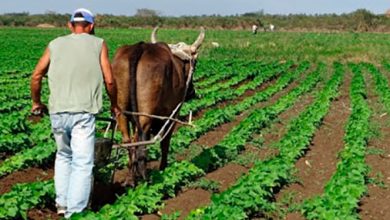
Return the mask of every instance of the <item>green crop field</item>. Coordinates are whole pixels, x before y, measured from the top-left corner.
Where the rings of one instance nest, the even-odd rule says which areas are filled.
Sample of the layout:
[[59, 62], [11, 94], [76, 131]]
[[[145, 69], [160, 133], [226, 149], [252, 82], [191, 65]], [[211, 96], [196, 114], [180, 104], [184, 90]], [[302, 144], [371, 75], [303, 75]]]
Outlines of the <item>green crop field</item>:
[[[170, 146], [169, 165], [163, 172], [150, 166], [149, 179], [133, 188], [119, 187], [128, 160], [125, 152], [121, 152], [119, 158], [96, 170], [99, 182], [94, 192], [91, 209], [72, 216], [72, 219], [292, 219], [390, 219], [389, 190], [390, 114], [390, 35], [382, 33], [331, 33], [265, 32], [253, 35], [248, 31], [206, 30], [206, 38], [201, 47], [194, 79], [197, 97], [185, 103], [180, 112], [181, 117], [187, 117], [192, 110], [194, 127], [179, 126], [173, 135]], [[53, 170], [56, 147], [52, 136], [48, 116], [37, 123], [28, 120], [31, 106], [30, 89], [30, 76], [37, 62], [50, 40], [69, 33], [67, 29], [0, 28], [0, 219], [55, 219]], [[116, 49], [123, 45], [150, 40], [151, 29], [98, 29], [96, 35], [106, 40], [112, 57]], [[198, 30], [169, 30], [160, 28], [157, 40], [169, 43], [185, 42], [192, 43], [198, 35]], [[160, 159], [160, 154], [158, 145], [151, 145], [148, 156], [151, 165]], [[115, 164], [117, 168], [113, 184], [108, 183], [108, 176]], [[47, 80], [44, 78], [43, 101], [47, 101], [48, 95]], [[106, 97], [103, 115], [109, 115], [109, 103]], [[99, 131], [104, 129], [105, 123], [97, 122]], [[122, 138], [118, 133], [115, 138], [119, 142]]]

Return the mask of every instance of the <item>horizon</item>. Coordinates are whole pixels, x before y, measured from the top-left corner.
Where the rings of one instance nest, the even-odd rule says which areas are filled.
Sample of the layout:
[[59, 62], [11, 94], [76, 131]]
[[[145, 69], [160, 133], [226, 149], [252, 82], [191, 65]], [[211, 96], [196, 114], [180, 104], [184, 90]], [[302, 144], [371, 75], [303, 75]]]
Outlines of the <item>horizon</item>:
[[267, 15], [280, 15], [301, 14], [312, 15], [335, 14], [339, 15], [353, 12], [359, 9], [365, 9], [375, 14], [385, 14], [390, 7], [388, 0], [377, 0], [373, 1], [361, 0], [346, 0], [342, 1], [332, 0], [321, 0], [313, 2], [312, 0], [281, 0], [277, 2], [270, 0], [241, 0], [238, 2], [235, 0], [200, 0], [194, 1], [166, 0], [162, 1], [150, 0], [145, 0], [141, 2], [133, 0], [116, 0], [108, 2], [103, 0], [96, 0], [92, 2], [80, 2], [75, 0], [71, 0], [64, 2], [60, 1], [40, 0], [28, 1], [30, 0], [16, 0], [12, 1], [0, 1], [0, 14], [21, 13], [27, 13], [31, 15], [49, 13], [66, 14], [70, 14], [77, 8], [83, 7], [89, 9], [95, 14], [105, 14], [117, 16], [134, 16], [138, 9], [150, 9], [158, 12], [161, 17], [205, 16], [233, 16], [248, 13], [262, 12]]
[[[178, 17], [176, 18], [183, 17], [196, 17], [211, 16], [209, 17], [216, 16], [226, 17], [233, 16], [242, 16], [246, 14], [253, 13], [258, 13], [263, 15], [276, 16], [283, 16], [298, 15], [311, 16], [334, 15], [340, 16], [346, 14], [350, 14], [358, 10], [363, 9], [368, 11], [376, 15], [385, 15], [386, 11], [382, 13], [375, 13], [367, 9], [363, 8], [360, 8], [353, 11], [340, 13], [300, 13], [278, 14], [274, 14], [258, 11], [252, 11], [244, 12], [240, 14], [229, 14], [223, 15], [217, 14], [213, 14], [191, 15], [179, 15], [175, 16], [173, 15], [169, 15], [159, 14], [158, 17]], [[72, 12], [60, 13], [53, 11], [48, 10], [42, 13], [31, 13], [27, 11], [12, 12], [0, 13], [0, 16], [3, 15], [21, 14], [34, 15], [45, 15], [49, 14], [66, 15], [71, 15]], [[97, 15], [122, 16], [131, 17], [136, 16], [136, 13], [131, 15], [114, 14], [110, 13], [94, 13], [95, 17]], [[159, 12], [152, 9], [154, 11], [158, 13], [160, 13]]]

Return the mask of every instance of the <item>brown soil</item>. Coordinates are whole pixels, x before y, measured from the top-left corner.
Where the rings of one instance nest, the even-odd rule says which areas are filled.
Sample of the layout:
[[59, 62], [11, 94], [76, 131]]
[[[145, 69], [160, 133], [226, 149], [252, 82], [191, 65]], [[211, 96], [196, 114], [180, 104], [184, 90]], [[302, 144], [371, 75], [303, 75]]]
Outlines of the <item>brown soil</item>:
[[[249, 112], [244, 112], [236, 117], [233, 121], [224, 124], [210, 131], [203, 135], [195, 141], [194, 140], [193, 145], [199, 145], [208, 147], [212, 147], [221, 141], [228, 132], [249, 114]], [[226, 107], [229, 103], [233, 105], [252, 95], [256, 92], [264, 91], [269, 85], [273, 84], [274, 80], [263, 83], [261, 86], [254, 90], [250, 90], [246, 91], [243, 95], [232, 101], [219, 103], [215, 106], [218, 108]], [[188, 157], [188, 155], [191, 149], [187, 149], [183, 153], [176, 156], [176, 160], [182, 160]], [[265, 103], [257, 104], [255, 108], [259, 108], [263, 107]], [[282, 95], [279, 95], [272, 98], [272, 100], [276, 99]], [[201, 114], [204, 114], [204, 109]]]
[[[275, 197], [277, 202], [280, 202], [291, 196], [290, 201], [284, 201], [288, 203], [285, 208], [292, 203], [300, 203], [305, 199], [322, 193], [325, 185], [336, 170], [336, 163], [338, 162], [337, 153], [343, 148], [344, 144], [343, 140], [344, 134], [344, 127], [350, 114], [349, 87], [351, 78], [348, 74], [340, 90], [340, 95], [337, 100], [333, 101], [331, 105], [330, 110], [323, 120], [323, 124], [315, 134], [310, 149], [306, 152], [305, 156], [299, 159], [296, 164], [297, 171], [296, 176], [299, 182], [290, 185], [280, 191]], [[303, 217], [298, 213], [288, 213], [285, 219], [303, 219]]]
[[366, 157], [366, 162], [372, 168], [369, 174], [369, 178], [371, 178], [377, 182], [382, 182], [382, 184], [375, 183], [373, 184], [368, 184], [368, 194], [361, 200], [360, 213], [361, 218], [369, 220], [384, 219], [390, 219], [390, 205], [389, 201], [390, 197], [390, 187], [389, 189], [390, 181], [390, 127], [389, 128], [390, 118], [388, 114], [385, 114], [382, 103], [381, 105], [379, 100], [373, 93], [373, 83], [374, 83], [370, 77], [366, 77], [369, 88], [368, 93], [369, 99], [369, 103], [373, 111], [373, 116], [371, 121], [374, 125], [379, 126], [378, 133], [379, 131], [379, 136], [371, 139], [368, 144], [368, 150], [377, 151], [379, 150], [379, 153], [372, 154], [369, 153]]
[[235, 183], [238, 178], [244, 174], [248, 172], [248, 168], [246, 168], [240, 165], [232, 163], [230, 163], [225, 166], [217, 170], [206, 175], [205, 178], [209, 179], [210, 180], [218, 182], [220, 185], [219, 190], [220, 192], [224, 191], [230, 187], [233, 183]]
[[[324, 186], [336, 169], [337, 154], [343, 146], [344, 126], [350, 113], [348, 92], [350, 81], [349, 74], [341, 88], [341, 94], [338, 99], [334, 101], [328, 114], [323, 120], [323, 124], [316, 133], [313, 140], [310, 149], [303, 158], [299, 159], [296, 165], [298, 172], [296, 173], [299, 183], [294, 183], [283, 189], [275, 196], [278, 203], [289, 195], [294, 195], [292, 203], [298, 203], [309, 197], [322, 193]], [[288, 121], [297, 116], [306, 106], [312, 102], [312, 93], [303, 96], [293, 107], [280, 115], [271, 128], [264, 130], [254, 137], [262, 136], [265, 141], [260, 149], [248, 143], [243, 154], [252, 153], [262, 159], [279, 153], [271, 146], [285, 134]], [[180, 211], [182, 219], [188, 215], [190, 211], [210, 203], [211, 193], [202, 189], [185, 189], [175, 197], [164, 201], [165, 207], [156, 214], [141, 216], [142, 219], [160, 219], [162, 213], [168, 214]], [[371, 154], [367, 156], [367, 161], [373, 168], [370, 177], [376, 177], [378, 172], [383, 173], [383, 180], [386, 184], [390, 183], [390, 172], [388, 168], [390, 164], [390, 149], [388, 149], [390, 142], [389, 116], [377, 113], [375, 120], [380, 124], [382, 136], [376, 139], [371, 140], [370, 144], [371, 148], [384, 150], [383, 154]], [[362, 200], [361, 215], [363, 219], [390, 219], [390, 214], [385, 210], [390, 210], [390, 203], [387, 202], [390, 197], [390, 189], [378, 187], [377, 185], [369, 184], [369, 195]], [[104, 204], [115, 202], [116, 196], [124, 193], [125, 189], [120, 186], [127, 174], [127, 168], [116, 172], [113, 186], [96, 185], [94, 193], [95, 197], [93, 210], [97, 210]], [[221, 192], [234, 184], [239, 177], [247, 172], [251, 164], [243, 166], [232, 162], [221, 168], [207, 174], [205, 178], [219, 182]], [[17, 172], [0, 179], [0, 193], [8, 192], [10, 188], [14, 183], [35, 181], [37, 177], [51, 179], [53, 173], [35, 168], [29, 168], [28, 170]], [[233, 122], [227, 123], [207, 133], [197, 140], [193, 144], [211, 147], [218, 143], [229, 131], [249, 114], [250, 110], [248, 110], [235, 118]], [[54, 207], [32, 209], [28, 214], [29, 219], [58, 219]], [[298, 84], [299, 80], [294, 82], [266, 102], [255, 105], [251, 109], [260, 108], [275, 102], [279, 98], [284, 95]], [[244, 98], [264, 89], [275, 82], [273, 80], [252, 91], [248, 91], [242, 96], [232, 101], [220, 103], [214, 106], [220, 107], [238, 102]], [[289, 219], [304, 219], [299, 213], [290, 213], [285, 217]], [[154, 161], [149, 165], [149, 169], [157, 169], [159, 163]], [[180, 160], [188, 158], [189, 151], [178, 156]], [[194, 117], [200, 117], [206, 110], [201, 110]], [[31, 169], [38, 169], [35, 171], [29, 171]], [[37, 173], [31, 176], [31, 172]]]
[[308, 105], [313, 101], [313, 97], [312, 94], [305, 94], [307, 95], [303, 95], [299, 102], [295, 103], [293, 107], [290, 109], [280, 114], [275, 123], [273, 123], [269, 129], [266, 129], [266, 132], [263, 132], [258, 135], [254, 137], [257, 138], [262, 137], [264, 140], [264, 144], [262, 145], [266, 148], [277, 150], [271, 146], [273, 145], [273, 144], [275, 140], [279, 140], [287, 131], [287, 127], [286, 126], [290, 121], [289, 119], [297, 117], [300, 112]]
[[[221, 141], [226, 134], [244, 118], [246, 117], [248, 113], [242, 113], [236, 117], [234, 121], [226, 123], [210, 131], [193, 142], [193, 145], [197, 145], [201, 146], [210, 147], [215, 145]], [[277, 77], [261, 84], [260, 86], [253, 90], [248, 90], [242, 95], [233, 100], [226, 101], [218, 103], [214, 105], [196, 112], [193, 116], [193, 121], [200, 118], [211, 108], [223, 108], [229, 105], [233, 105], [238, 103], [248, 97], [253, 95], [258, 92], [262, 91], [271, 85], [276, 81]], [[188, 156], [193, 149], [187, 149], [180, 153], [176, 154], [176, 160], [180, 161], [188, 158]], [[256, 106], [259, 108], [265, 105], [261, 103]], [[282, 95], [277, 95], [272, 99], [276, 99]], [[175, 126], [175, 131], [181, 126], [180, 125]], [[186, 118], [182, 120], [187, 120]], [[297, 82], [293, 82], [293, 84]]]
[[49, 208], [48, 207], [42, 208], [35, 208], [28, 211], [28, 219], [31, 220], [39, 220], [48, 219], [57, 220], [62, 218], [60, 216], [56, 214], [56, 209], [54, 206]]
[[[93, 205], [92, 209], [97, 210], [105, 204], [112, 203], [116, 200], [117, 196], [122, 194], [126, 191], [120, 184], [124, 182], [128, 172], [127, 168], [121, 170], [117, 170], [114, 177], [114, 184], [110, 185], [99, 184], [95, 185], [93, 196]], [[24, 170], [15, 172], [9, 175], [2, 178], [0, 182], [0, 194], [10, 191], [12, 186], [18, 183], [24, 183], [33, 182], [39, 180], [46, 180], [53, 179], [54, 171], [53, 169], [46, 170], [38, 168], [29, 168]], [[30, 210], [28, 214], [29, 218], [33, 219], [37, 219], [58, 218], [55, 212], [55, 207], [51, 207], [47, 208], [37, 208]], [[148, 169], [158, 169], [159, 161], [151, 161], [148, 165]], [[247, 96], [254, 93], [254, 91], [248, 91], [239, 99], [242, 99]], [[258, 88], [263, 89], [273, 82], [274, 81], [267, 82]], [[202, 110], [195, 115], [194, 119], [201, 116], [205, 110]], [[227, 102], [216, 104], [220, 106], [223, 106], [227, 104]], [[238, 100], [233, 100], [232, 103], [238, 102]], [[241, 82], [237, 87], [242, 84]], [[229, 126], [234, 126], [233, 124]], [[248, 80], [244, 81], [247, 82]]]
[[[211, 147], [215, 145], [220, 142], [227, 133], [242, 120], [247, 117], [250, 111], [246, 111], [237, 116], [232, 122], [226, 123], [216, 128], [204, 135], [197, 139], [193, 144], [198, 145], [203, 145]], [[244, 95], [239, 97], [231, 102], [226, 102], [218, 104], [219, 107], [225, 106], [229, 104], [234, 104], [238, 103], [246, 98], [264, 90], [274, 83], [277, 80], [275, 79], [261, 85], [261, 86], [254, 90], [250, 90], [246, 91]], [[296, 80], [290, 84], [284, 89], [280, 92], [271, 97], [268, 102], [262, 102], [257, 104], [251, 108], [252, 110], [257, 108], [261, 108], [265, 106], [269, 105], [273, 103], [281, 97], [286, 94], [298, 84], [299, 80]], [[179, 158], [183, 158], [182, 154]]]
[[[157, 219], [158, 216], [162, 214], [171, 214], [180, 211], [180, 219], [184, 219], [192, 210], [208, 205], [210, 203], [211, 193], [205, 190], [201, 189], [189, 189], [179, 193], [177, 197], [169, 199], [164, 202], [165, 205], [163, 209], [158, 212], [158, 214], [154, 214], [142, 216], [141, 218], [146, 220]], [[208, 180], [216, 181], [220, 184], [219, 191], [221, 192], [225, 190], [235, 183], [239, 177], [246, 173], [247, 173], [248, 169], [242, 166], [235, 164], [231, 163], [215, 171], [210, 173], [205, 176]]]
[[[164, 208], [156, 214], [151, 214], [145, 215], [140, 217], [140, 219], [147, 220], [158, 220], [162, 214], [170, 214], [174, 213], [179, 210], [181, 215], [182, 216], [186, 216], [193, 210], [209, 204], [210, 202], [211, 193], [202, 189], [190, 189], [180, 193], [182, 196], [177, 197], [169, 199], [165, 201]], [[184, 219], [182, 217], [178, 219]]]
[[0, 179], [0, 195], [8, 192], [11, 190], [12, 186], [18, 183], [27, 183], [42, 180], [47, 180], [52, 179], [54, 174], [53, 169], [51, 169], [43, 170], [45, 169], [35, 168], [32, 167], [27, 169], [19, 171], [14, 172]]
[[[200, 117], [204, 115], [203, 114], [211, 108], [222, 108], [228, 105], [235, 104], [240, 102], [247, 97], [252, 95], [255, 93], [263, 90], [274, 83], [276, 80], [277, 79], [272, 79], [263, 83], [258, 87], [254, 90], [249, 90], [245, 91], [245, 93], [239, 97], [235, 98], [237, 99], [221, 102], [220, 102], [214, 105], [204, 109], [199, 110], [199, 111], [194, 114], [194, 120], [195, 120]], [[249, 81], [250, 80], [246, 80], [245, 83], [242, 83], [237, 86], [234, 86], [238, 88], [239, 86], [243, 85]]]
[[[276, 155], [280, 152], [272, 145], [279, 140], [287, 131], [287, 124], [294, 118], [298, 116], [299, 112], [302, 112], [304, 108], [310, 104], [313, 100], [313, 94], [309, 93], [302, 96], [299, 102], [295, 103], [290, 109], [281, 113], [273, 124], [268, 128], [262, 130], [260, 134], [253, 135], [253, 139], [262, 138], [264, 141], [261, 148], [254, 146], [249, 142], [246, 147], [246, 152], [255, 153], [260, 160], [264, 160], [271, 157]], [[253, 166], [250, 163], [249, 166]]]
[[[277, 73], [275, 78], [271, 79], [268, 81], [263, 82], [260, 86], [253, 90], [248, 90], [242, 95], [232, 100], [220, 102], [208, 107], [195, 112], [193, 112], [192, 120], [196, 120], [202, 117], [208, 110], [216, 108], [223, 108], [226, 106], [238, 103], [242, 101], [244, 99], [249, 96], [251, 96], [257, 92], [264, 90], [264, 89], [273, 84], [280, 75], [281, 74]], [[232, 89], [238, 88], [242, 85], [243, 85], [247, 83], [252, 79], [248, 79], [232, 87]], [[174, 129], [174, 131], [178, 131], [176, 130], [182, 126], [183, 125], [177, 124]], [[181, 117], [181, 120], [188, 121], [188, 116], [184, 117]], [[194, 143], [196, 144], [203, 145], [201, 140], [198, 139], [197, 141], [201, 141], [198, 143]], [[212, 146], [216, 144], [214, 144], [208, 143], [210, 144], [203, 144], [206, 145]], [[182, 159], [177, 159], [180, 160]]]
[[[164, 214], [171, 214], [180, 211], [180, 219], [186, 218], [190, 211], [208, 204], [210, 200], [211, 193], [203, 190], [199, 194], [199, 189], [195, 190], [189, 190], [179, 193], [175, 198], [169, 199], [165, 202], [165, 207], [156, 214], [142, 216], [141, 219], [158, 219], [159, 215]], [[246, 167], [234, 163], [230, 163], [225, 166], [207, 174], [205, 178], [209, 180], [217, 181], [220, 185], [219, 191], [222, 192], [234, 184], [240, 176], [248, 172], [250, 165]], [[208, 145], [210, 148], [220, 141], [229, 131], [249, 114], [250, 110], [237, 117], [233, 122], [227, 123], [217, 128], [213, 131], [207, 133], [197, 141], [194, 143]], [[295, 105], [282, 114], [280, 120], [288, 119], [293, 117], [312, 101], [311, 95], [306, 95], [301, 99], [306, 101], [296, 103]], [[279, 98], [298, 85], [299, 80], [292, 83], [282, 91], [275, 95], [268, 101], [264, 103], [261, 103], [251, 108], [252, 109], [260, 108], [275, 102]], [[249, 152], [261, 155], [271, 155], [274, 153], [273, 149], [261, 149], [253, 147], [248, 144], [245, 151], [242, 154], [248, 153]], [[277, 141], [273, 138], [280, 138], [278, 137], [273, 137], [271, 141]], [[279, 127], [283, 127], [282, 123]], [[225, 132], [218, 132], [222, 130]], [[183, 155], [180, 156], [184, 158]]]

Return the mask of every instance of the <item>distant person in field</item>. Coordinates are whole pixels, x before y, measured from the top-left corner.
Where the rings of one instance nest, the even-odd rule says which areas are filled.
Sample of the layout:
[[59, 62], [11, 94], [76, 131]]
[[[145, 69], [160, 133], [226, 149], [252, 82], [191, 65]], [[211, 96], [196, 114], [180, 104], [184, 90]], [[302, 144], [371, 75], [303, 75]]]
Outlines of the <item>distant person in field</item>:
[[68, 23], [71, 34], [57, 38], [51, 41], [36, 66], [31, 78], [32, 112], [37, 114], [47, 108], [41, 101], [41, 89], [42, 79], [47, 72], [50, 95], [49, 94], [49, 111], [52, 129], [57, 146], [57, 151], [55, 161], [55, 171], [54, 178], [55, 184], [57, 213], [68, 218], [74, 213], [83, 211], [88, 206], [93, 180], [92, 169], [94, 165], [95, 121], [95, 115], [102, 110], [102, 91], [104, 82], [111, 101], [111, 110], [118, 116], [120, 111], [116, 103], [116, 91], [106, 44], [103, 39], [94, 36], [94, 16], [89, 10], [81, 8], [74, 11]]
[[255, 23], [253, 26], [252, 24], [252, 32], [255, 36], [257, 33], [258, 27]]
[[272, 33], [274, 30], [275, 26], [272, 24], [269, 25], [269, 29]]

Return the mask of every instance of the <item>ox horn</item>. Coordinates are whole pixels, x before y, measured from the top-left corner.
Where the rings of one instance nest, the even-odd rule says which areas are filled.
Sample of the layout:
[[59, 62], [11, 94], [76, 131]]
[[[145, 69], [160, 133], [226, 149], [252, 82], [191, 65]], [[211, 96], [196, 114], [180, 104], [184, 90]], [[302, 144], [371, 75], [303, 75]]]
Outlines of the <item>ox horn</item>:
[[153, 30], [151, 34], [151, 43], [157, 43], [157, 39], [156, 34], [159, 27], [160, 26], [156, 26]]
[[202, 26], [201, 29], [200, 27], [201, 31], [198, 37], [194, 43], [192, 44], [192, 48], [196, 48], [194, 52], [200, 47], [204, 39], [205, 35], [205, 30]]

